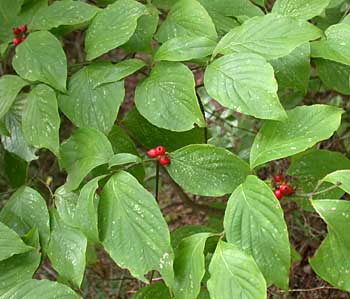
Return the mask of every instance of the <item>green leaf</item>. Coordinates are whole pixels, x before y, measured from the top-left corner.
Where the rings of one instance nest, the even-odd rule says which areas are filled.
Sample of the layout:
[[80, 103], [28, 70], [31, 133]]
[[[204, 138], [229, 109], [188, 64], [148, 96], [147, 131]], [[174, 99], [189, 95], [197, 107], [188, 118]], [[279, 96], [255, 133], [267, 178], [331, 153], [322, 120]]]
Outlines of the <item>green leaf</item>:
[[262, 17], [255, 17], [246, 21], [240, 26], [233, 29], [221, 39], [214, 52], [214, 57], [218, 54], [243, 53], [255, 53], [260, 55], [269, 60], [274, 59], [288, 55], [292, 51], [299, 46], [311, 40], [318, 39], [321, 35], [321, 31], [316, 27], [305, 21], [299, 20], [292, 17], [269, 14]]
[[99, 208], [99, 222], [100, 236], [103, 246], [115, 262], [122, 268], [127, 268], [133, 276], [143, 281], [148, 281], [143, 276], [151, 270], [156, 270], [160, 272], [168, 286], [173, 285], [173, 251], [170, 244], [170, 236], [167, 225], [154, 198], [133, 176], [126, 172], [121, 171], [113, 175], [103, 188]]
[[90, 128], [82, 128], [75, 131], [72, 136], [61, 145], [60, 154], [60, 166], [68, 172], [68, 176], [66, 184], [66, 190], [69, 191], [78, 188], [81, 182], [88, 173], [96, 167], [103, 164], [108, 163], [109, 159], [113, 156], [113, 152], [112, 147], [107, 137], [97, 130]]
[[5, 43], [9, 42], [13, 38], [13, 34], [12, 29], [17, 23], [17, 15], [19, 14], [23, 0], [4, 0], [0, 1], [0, 25], [1, 23], [0, 30], [0, 41], [1, 43]]
[[13, 105], [11, 109], [4, 117], [4, 121], [5, 129], [9, 132], [9, 136], [5, 135], [1, 136], [1, 141], [5, 149], [9, 152], [15, 154], [19, 157], [28, 162], [38, 159], [35, 153], [36, 149], [27, 142], [24, 136], [22, 128], [22, 116], [26, 99], [25, 97], [19, 96]]
[[65, 92], [66, 90], [67, 68], [67, 60], [61, 44], [54, 35], [47, 31], [33, 32], [27, 37], [25, 41], [16, 47], [16, 54], [13, 59], [12, 64], [16, 72], [23, 78], [30, 81], [40, 81], [50, 85], [60, 91]]
[[49, 216], [46, 202], [42, 196], [34, 189], [25, 186], [18, 189], [10, 198], [0, 212], [0, 221], [1, 221], [21, 235], [25, 234], [33, 228], [37, 228], [39, 233], [41, 246], [45, 249], [48, 243], [50, 237]]
[[127, 115], [123, 122], [122, 122], [125, 126], [130, 134], [147, 148], [152, 148], [161, 145], [165, 146], [168, 151], [172, 151], [193, 143], [199, 144], [204, 142], [204, 130], [201, 128], [195, 128], [191, 130], [183, 132], [175, 132], [159, 128], [153, 125], [140, 115], [140, 114], [136, 109], [132, 109]]
[[29, 246], [25, 244], [17, 233], [1, 222], [0, 223], [0, 261], [6, 260], [7, 259], [14, 255], [24, 253], [33, 250], [34, 248]]
[[156, 35], [157, 40], [162, 43], [170, 39], [178, 37], [194, 37], [203, 36], [215, 41], [217, 37], [215, 26], [208, 13], [202, 5], [197, 0], [180, 0], [175, 3], [168, 14], [166, 20], [161, 25]]
[[[130, 153], [135, 155], [139, 154], [138, 153], [137, 149], [133, 141], [123, 129], [117, 126], [114, 126], [108, 136], [109, 141], [111, 142], [114, 153]], [[139, 124], [142, 128], [144, 126], [140, 121]], [[136, 111], [136, 109], [135, 109], [131, 111]]]
[[250, 173], [248, 164], [226, 149], [208, 145], [197, 145], [193, 144], [180, 149], [174, 152], [170, 153], [171, 162], [167, 169], [170, 175], [182, 188], [191, 193], [206, 196], [221, 196], [232, 192], [237, 186], [243, 182]]
[[[297, 187], [304, 193], [310, 193], [314, 191], [319, 181], [323, 179], [328, 174], [341, 169], [350, 169], [350, 160], [348, 159], [342, 154], [338, 152], [322, 150], [312, 150], [300, 156], [293, 157], [292, 162], [288, 170], [288, 175], [290, 175], [297, 178]], [[338, 199], [345, 193], [340, 189], [335, 189], [313, 196], [314, 199]], [[322, 189], [325, 189], [331, 186], [329, 183], [322, 184]]]
[[79, 196], [77, 200], [76, 205], [74, 216], [74, 222], [79, 229], [83, 232], [90, 242], [95, 243], [99, 243], [98, 220], [98, 205], [99, 199], [96, 193], [98, 186], [99, 181], [106, 176], [100, 176], [91, 180], [86, 184], [82, 188]]
[[204, 7], [212, 19], [214, 23], [219, 34], [222, 35], [224, 34], [233, 28], [239, 25], [237, 18], [245, 16], [250, 17], [259, 16], [264, 15], [262, 11], [248, 0], [233, 1], [229, 0], [198, 0]]
[[27, 178], [28, 170], [28, 162], [25, 161], [21, 159], [15, 155], [10, 153], [6, 151], [4, 155], [4, 169], [7, 176], [9, 180], [10, 186], [13, 188], [18, 188], [23, 185], [25, 184]]
[[183, 239], [179, 246], [175, 252], [174, 269], [175, 274], [174, 287], [174, 292], [175, 298], [182, 299], [188, 299], [197, 298], [200, 292], [201, 285], [201, 281], [205, 273], [205, 261], [204, 250], [207, 238], [213, 235], [209, 233], [199, 233]]
[[123, 81], [112, 80], [112, 75], [114, 78], [118, 71], [112, 69], [113, 64], [107, 64], [105, 69], [100, 65], [92, 65], [83, 68], [72, 76], [69, 81], [67, 94], [63, 94], [58, 97], [59, 106], [63, 113], [77, 126], [83, 128], [95, 128], [106, 134], [110, 131], [116, 119], [120, 105], [124, 98], [125, 93]]
[[308, 42], [294, 49], [289, 55], [271, 61], [279, 86], [290, 88], [294, 88], [300, 91], [304, 94], [306, 93], [308, 87], [310, 74], [311, 70], [310, 61], [310, 46]]
[[331, 89], [346, 95], [350, 95], [350, 81], [349, 83], [350, 75], [350, 66], [339, 63], [334, 61], [322, 59], [315, 59], [316, 66], [317, 72], [320, 78], [326, 87], [327, 89]]
[[211, 55], [217, 43], [214, 41], [205, 37], [185, 37], [179, 37], [173, 38], [165, 42], [157, 51], [154, 57], [155, 60], [180, 61], [185, 61], [194, 59], [201, 58]]
[[227, 241], [234, 244], [242, 250], [253, 257], [264, 276], [268, 286], [274, 284], [283, 289], [288, 289], [289, 274], [289, 270], [291, 258], [287, 227], [284, 218], [283, 210], [269, 186], [255, 176], [248, 176], [245, 182], [236, 189], [230, 197], [226, 210], [224, 220], [224, 225]]
[[207, 126], [200, 109], [195, 92], [195, 83], [193, 75], [189, 68], [180, 63], [172, 62], [161, 62], [154, 67], [149, 77], [137, 86], [135, 93], [135, 103], [138, 110], [148, 121], [158, 127], [174, 131], [184, 131], [192, 129], [196, 123], [201, 127]]
[[96, 6], [90, 5], [80, 1], [65, 0], [63, 1], [58, 1], [54, 2], [49, 6], [39, 12], [35, 16], [32, 24], [30, 29], [37, 30], [49, 30], [63, 25], [70, 26], [78, 25], [87, 22], [93, 18], [99, 10]]
[[277, 0], [274, 5], [272, 11], [274, 13], [282, 15], [291, 16], [295, 17], [299, 19], [306, 20], [312, 19], [314, 17], [322, 14], [329, 4], [331, 0], [309, 0], [305, 1], [301, 0]]
[[83, 280], [86, 262], [86, 254], [87, 240], [82, 232], [65, 224], [59, 217], [56, 211], [53, 211], [52, 216], [52, 231], [47, 253], [53, 267], [63, 279], [71, 281], [75, 286], [79, 288]]
[[27, 99], [22, 118], [22, 127], [25, 138], [29, 143], [37, 148], [46, 148], [52, 151], [57, 157], [59, 149], [59, 138], [60, 116], [58, 110], [56, 95], [54, 91], [49, 87], [43, 84], [40, 84], [33, 88], [27, 97]]
[[14, 256], [4, 261], [0, 262], [0, 297], [9, 290], [19, 284], [25, 280], [31, 279], [35, 272], [38, 268], [40, 264], [41, 256], [40, 254], [34, 251], [30, 251], [30, 252]]
[[139, 290], [132, 298], [133, 299], [171, 299], [170, 295], [169, 290], [164, 283], [153, 283]]
[[340, 23], [329, 27], [325, 32], [326, 38], [316, 42], [311, 43], [311, 56], [331, 60], [343, 64], [350, 65], [350, 46], [349, 42], [350, 38], [350, 25], [344, 23]]
[[29, 32], [30, 31], [32, 31], [32, 27], [34, 19], [37, 14], [41, 13], [42, 10], [48, 7], [48, 0], [40, 0], [28, 1], [24, 0], [24, 4], [22, 6], [20, 14], [18, 17], [17, 24], [21, 25], [22, 24], [27, 24]]
[[224, 106], [239, 112], [257, 117], [257, 118], [283, 120], [286, 118], [286, 114], [277, 96], [277, 83], [274, 77], [274, 72], [272, 66], [262, 57], [255, 54], [243, 53], [224, 56], [216, 60], [207, 67], [204, 80], [205, 87], [209, 95], [215, 99]]
[[114, 166], [119, 166], [127, 164], [134, 163], [139, 164], [137, 163], [142, 163], [142, 159], [139, 157], [133, 154], [127, 153], [121, 153], [117, 154], [114, 154], [116, 155], [112, 156], [109, 162], [109, 168], [113, 167]]
[[270, 121], [266, 121], [255, 138], [250, 155], [250, 161], [251, 169], [270, 161], [290, 156], [303, 151], [311, 147], [318, 142], [327, 139], [332, 136], [335, 130], [339, 127], [343, 110], [338, 108], [326, 105], [300, 106], [288, 111], [288, 120], [284, 122]]
[[105, 53], [126, 43], [132, 36], [137, 26], [137, 21], [140, 16], [147, 13], [147, 10], [145, 6], [133, 0], [119, 0], [110, 5], [98, 14], [93, 20], [86, 33], [85, 48], [87, 55], [86, 60], [92, 60]]
[[54, 282], [46, 280], [32, 280], [34, 279], [24, 281], [11, 289], [0, 297], [0, 299], [38, 299], [36, 298], [47, 299], [59, 298], [70, 299], [77, 299], [81, 298], [73, 290], [66, 286], [57, 282]]
[[127, 43], [123, 45], [123, 49], [129, 52], [138, 52], [152, 53], [152, 46], [153, 36], [157, 29], [159, 20], [159, 12], [152, 4], [147, 4], [146, 7], [149, 13], [140, 17], [137, 22], [137, 26], [135, 31]]
[[171, 243], [173, 248], [175, 249], [178, 247], [182, 240], [195, 234], [206, 233], [217, 233], [217, 231], [210, 227], [201, 225], [187, 225], [182, 227], [181, 227], [172, 232], [171, 233]]
[[3, 119], [0, 119], [0, 135], [3, 135], [9, 137], [10, 135], [9, 131], [8, 131], [4, 122]]
[[328, 234], [316, 252], [313, 258], [309, 259], [309, 262], [313, 269], [320, 277], [328, 282], [332, 285], [341, 290], [350, 291], [350, 276], [349, 272], [350, 262], [350, 238], [349, 233], [350, 226], [349, 222], [350, 210], [350, 203], [342, 200], [317, 200], [312, 202], [314, 207], [321, 217], [327, 224], [328, 230]]
[[[74, 192], [66, 190], [66, 185], [63, 185], [56, 189], [56, 190], [54, 194], [55, 204], [56, 209], [60, 218], [67, 224], [74, 227], [76, 224], [74, 217], [75, 217], [77, 201], [78, 201], [79, 193]], [[86, 211], [81, 211], [82, 214]]]
[[331, 173], [326, 176], [322, 181], [328, 182], [333, 184], [336, 185], [340, 183], [340, 184], [339, 188], [343, 189], [346, 193], [350, 194], [350, 170], [340, 170]]
[[14, 75], [3, 75], [0, 79], [0, 118], [3, 118], [5, 114], [9, 111], [16, 98], [16, 97], [23, 87], [27, 86], [28, 82], [25, 81], [19, 77]]
[[262, 299], [266, 298], [266, 283], [263, 276], [260, 271], [253, 258], [243, 252], [233, 244], [229, 244], [220, 240], [213, 256], [209, 267], [210, 277], [207, 285], [210, 294], [210, 298], [214, 299], [218, 298], [223, 299], [241, 298], [250, 299]]
[[115, 64], [104, 61], [99, 61], [89, 65], [89, 67], [87, 68], [89, 79], [91, 79], [92, 88], [96, 89], [102, 85], [110, 83], [114, 83], [132, 74], [145, 66], [145, 62], [139, 59], [128, 59]]

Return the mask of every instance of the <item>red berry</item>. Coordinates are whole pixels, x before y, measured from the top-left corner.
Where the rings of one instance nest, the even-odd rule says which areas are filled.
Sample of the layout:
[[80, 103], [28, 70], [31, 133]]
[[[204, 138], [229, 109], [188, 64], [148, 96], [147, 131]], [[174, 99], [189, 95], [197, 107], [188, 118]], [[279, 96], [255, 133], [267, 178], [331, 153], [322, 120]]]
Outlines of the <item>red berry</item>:
[[274, 189], [274, 193], [277, 199], [280, 200], [282, 199], [284, 195], [280, 189], [276, 189], [275, 191]]
[[21, 34], [21, 29], [17, 27], [14, 27], [13, 29], [13, 33], [14, 35], [18, 35]]
[[153, 148], [149, 150], [148, 151], [147, 153], [150, 158], [156, 158], [158, 155], [155, 148]]
[[288, 184], [284, 183], [286, 184], [282, 184], [279, 188], [280, 191], [285, 195], [289, 195], [294, 193], [294, 189]]
[[280, 183], [284, 181], [284, 179], [283, 175], [279, 174], [277, 176], [276, 174], [273, 178], [276, 183]]
[[161, 156], [165, 154], [166, 152], [166, 148], [163, 146], [157, 146], [155, 149], [158, 156]]
[[17, 37], [13, 39], [13, 44], [16, 46], [20, 44], [22, 42], [23, 42], [24, 39], [19, 37]]
[[167, 156], [161, 156], [159, 159], [160, 164], [165, 166], [166, 165], [170, 164], [170, 158]]
[[21, 33], [26, 33], [27, 31], [27, 25], [25, 24], [21, 26], [20, 25], [19, 29]]

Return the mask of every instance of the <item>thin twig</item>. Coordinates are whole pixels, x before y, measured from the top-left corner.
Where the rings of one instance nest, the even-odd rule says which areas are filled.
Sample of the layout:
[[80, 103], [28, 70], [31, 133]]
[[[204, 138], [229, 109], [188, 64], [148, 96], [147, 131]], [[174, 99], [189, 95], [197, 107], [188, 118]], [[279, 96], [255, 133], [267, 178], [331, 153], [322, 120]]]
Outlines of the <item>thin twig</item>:
[[[337, 184], [331, 186], [327, 188], [316, 192], [316, 191], [314, 191], [310, 193], [296, 193], [295, 195], [299, 197], [307, 197], [311, 198], [316, 195], [322, 194], [337, 188], [342, 184], [339, 182], [335, 183]], [[319, 189], [317, 188], [315, 188], [315, 190]]]
[[283, 293], [298, 292], [310, 292], [319, 290], [328, 289], [338, 289], [334, 287], [324, 286], [320, 286], [322, 287], [318, 287], [307, 289], [291, 289], [287, 291], [279, 290], [278, 291], [279, 293]]

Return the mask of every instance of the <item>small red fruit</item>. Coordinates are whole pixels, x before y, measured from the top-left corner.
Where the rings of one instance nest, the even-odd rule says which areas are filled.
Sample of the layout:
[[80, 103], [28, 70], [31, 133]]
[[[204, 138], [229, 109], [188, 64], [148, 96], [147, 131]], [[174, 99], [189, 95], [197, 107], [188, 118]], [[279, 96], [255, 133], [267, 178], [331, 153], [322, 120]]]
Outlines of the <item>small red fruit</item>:
[[165, 166], [166, 165], [170, 164], [170, 158], [167, 156], [161, 156], [159, 159], [160, 164]]
[[19, 29], [21, 33], [26, 33], [27, 31], [27, 25], [25, 24], [21, 26], [20, 25]]
[[155, 149], [158, 156], [161, 156], [165, 154], [166, 152], [166, 148], [163, 146], [157, 146]]
[[284, 179], [283, 175], [279, 174], [277, 176], [276, 174], [273, 178], [274, 182], [279, 183], [283, 182], [284, 180]]
[[17, 37], [13, 39], [13, 44], [16, 46], [20, 44], [22, 42], [23, 42], [24, 39], [19, 37]]
[[277, 199], [280, 200], [282, 199], [284, 195], [280, 189], [276, 189], [275, 191], [274, 189], [274, 193]]
[[13, 29], [13, 33], [14, 35], [18, 35], [21, 34], [21, 29], [17, 27], [14, 27]]
[[155, 148], [153, 148], [149, 150], [148, 151], [147, 153], [150, 158], [156, 158], [158, 155]]
[[280, 191], [285, 195], [290, 195], [294, 193], [294, 189], [288, 184], [284, 183], [286, 184], [282, 184], [279, 188]]

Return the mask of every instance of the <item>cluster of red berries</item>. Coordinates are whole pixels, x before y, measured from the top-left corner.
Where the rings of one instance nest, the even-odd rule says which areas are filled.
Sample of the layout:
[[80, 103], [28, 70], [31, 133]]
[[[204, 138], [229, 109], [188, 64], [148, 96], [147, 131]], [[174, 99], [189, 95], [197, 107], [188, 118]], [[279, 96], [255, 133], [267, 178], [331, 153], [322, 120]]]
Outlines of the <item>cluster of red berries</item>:
[[294, 193], [294, 191], [293, 187], [288, 184], [285, 179], [282, 175], [275, 175], [273, 179], [277, 186], [277, 187], [274, 191], [274, 193], [277, 199], [280, 200], [285, 196], [283, 195], [290, 195]]
[[150, 158], [159, 158], [159, 163], [164, 166], [170, 164], [170, 160], [169, 156], [166, 155], [166, 148], [163, 146], [157, 146], [157, 147], [150, 149], [147, 153]]
[[13, 39], [13, 44], [16, 46], [23, 42], [25, 40], [27, 31], [27, 25], [24, 24], [19, 27], [17, 27], [13, 28], [13, 33], [15, 37]]

